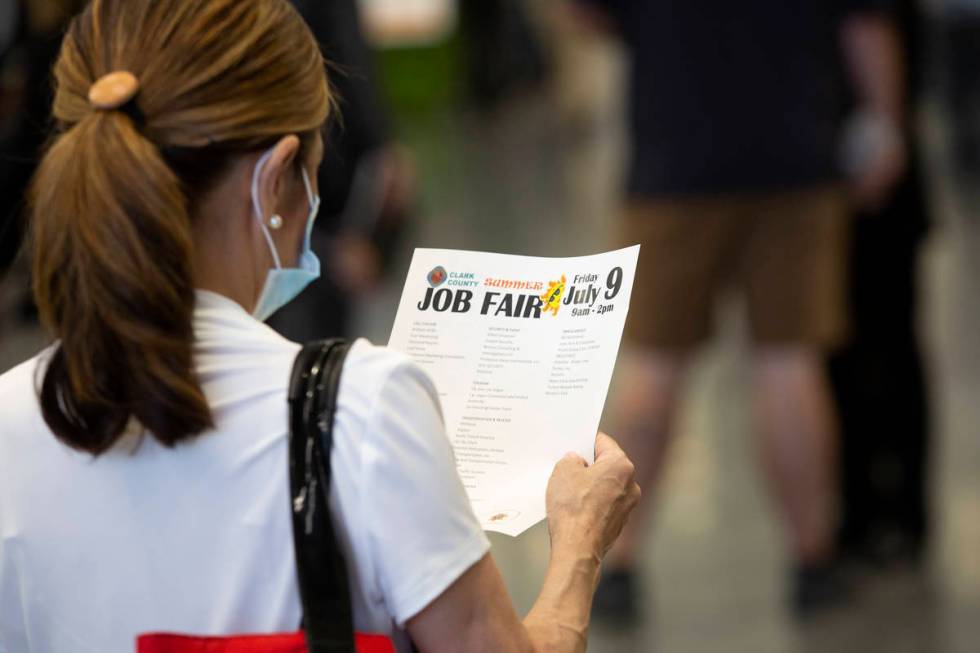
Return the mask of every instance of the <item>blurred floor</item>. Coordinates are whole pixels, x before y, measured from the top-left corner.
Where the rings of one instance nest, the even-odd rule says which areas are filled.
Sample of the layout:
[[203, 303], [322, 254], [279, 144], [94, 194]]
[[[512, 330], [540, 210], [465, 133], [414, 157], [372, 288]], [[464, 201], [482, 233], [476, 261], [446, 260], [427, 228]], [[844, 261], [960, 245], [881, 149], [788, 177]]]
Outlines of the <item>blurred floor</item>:
[[[923, 319], [936, 405], [936, 445], [934, 497], [938, 535], [925, 573], [898, 573], [866, 582], [850, 608], [799, 629], [787, 616], [783, 603], [785, 565], [779, 533], [756, 467], [742, 392], [744, 350], [737, 307], [726, 307], [723, 332], [700, 359], [681, 419], [682, 432], [662, 491], [656, 530], [647, 547], [647, 584], [653, 590], [644, 625], [632, 632], [594, 626], [590, 646], [592, 652], [725, 653], [905, 652], [964, 653], [977, 651], [980, 634], [980, 418], [980, 215], [963, 216], [941, 184], [938, 193], [941, 220], [928, 243], [922, 269]], [[490, 117], [452, 112], [404, 125], [405, 140], [416, 149], [423, 174], [422, 215], [411, 244], [553, 255], [600, 251], [612, 238], [607, 220], [614, 213], [611, 190], [618, 164], [618, 106], [606, 107], [587, 121], [563, 114], [547, 96], [530, 96]], [[515, 602], [522, 612], [531, 606], [547, 564], [548, 536], [543, 523], [517, 540], [492, 534], [493, 548]], [[397, 278], [362, 307], [359, 331], [379, 342], [386, 341], [401, 287]], [[37, 330], [16, 328], [0, 325], [0, 372], [33, 354], [44, 340]], [[405, 246], [395, 276], [405, 269], [411, 251]]]

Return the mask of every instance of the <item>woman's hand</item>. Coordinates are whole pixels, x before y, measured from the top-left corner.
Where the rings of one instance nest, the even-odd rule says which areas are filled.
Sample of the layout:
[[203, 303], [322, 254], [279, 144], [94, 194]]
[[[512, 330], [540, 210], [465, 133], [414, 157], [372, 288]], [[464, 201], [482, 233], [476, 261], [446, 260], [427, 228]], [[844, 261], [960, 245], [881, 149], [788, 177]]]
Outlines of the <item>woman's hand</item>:
[[553, 550], [567, 551], [571, 547], [573, 554], [593, 557], [597, 562], [603, 558], [621, 531], [640, 496], [640, 489], [634, 479], [634, 466], [616, 442], [606, 434], [598, 433], [595, 446], [595, 462], [591, 467], [578, 455], [569, 453], [556, 465], [548, 486], [546, 498], [548, 520]]
[[473, 566], [426, 608], [408, 622], [409, 633], [419, 650], [433, 653], [482, 652], [535, 653], [585, 653], [591, 604], [599, 572], [599, 563], [618, 535], [639, 498], [640, 490], [634, 479], [633, 465], [612, 438], [600, 432], [596, 439], [594, 464], [590, 466], [579, 456], [570, 453], [557, 464], [548, 485], [546, 502], [552, 543], [552, 557], [539, 597], [521, 626], [495, 562], [489, 554]]

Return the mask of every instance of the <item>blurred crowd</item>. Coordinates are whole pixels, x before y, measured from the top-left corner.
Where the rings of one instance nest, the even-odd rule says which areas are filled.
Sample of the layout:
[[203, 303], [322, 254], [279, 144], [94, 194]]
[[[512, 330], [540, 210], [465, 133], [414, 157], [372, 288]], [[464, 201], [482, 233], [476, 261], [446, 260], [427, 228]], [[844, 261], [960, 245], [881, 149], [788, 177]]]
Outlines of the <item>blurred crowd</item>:
[[[879, 571], [922, 565], [933, 534], [930, 491], [933, 443], [929, 380], [918, 330], [920, 250], [933, 220], [932, 179], [947, 172], [968, 217], [980, 174], [980, 0], [755, 0], [745, 3], [699, 0], [417, 0], [294, 0], [323, 46], [340, 113], [331, 123], [319, 183], [323, 200], [313, 242], [329, 273], [271, 319], [272, 326], [296, 341], [358, 333], [357, 307], [402, 270], [400, 257], [429, 217], [424, 188], [441, 182], [426, 150], [443, 138], [465, 138], [440, 125], [446, 114], [465, 114], [469, 123], [493, 125], [535, 97], [548, 96], [546, 115], [529, 128], [602, 149], [618, 133], [624, 142], [622, 162], [586, 163], [585, 177], [606, 180], [607, 203], [592, 208], [610, 244], [642, 243], [641, 262], [619, 370], [608, 402], [605, 424], [634, 460], [648, 500], [613, 552], [594, 606], [603, 618], [627, 623], [645, 615], [642, 552], [669, 446], [692, 355], [714, 334], [716, 297], [734, 288], [748, 309], [752, 412], [764, 474], [787, 542], [787, 602], [802, 619], [848, 600], [850, 565]], [[83, 0], [0, 0], [0, 337], [35, 321], [21, 245], [29, 230], [22, 219], [31, 174], [49, 132], [50, 71], [64, 27]], [[941, 172], [930, 168], [920, 112], [927, 101], [943, 107], [951, 157]], [[518, 238], [510, 246], [521, 253], [552, 254]], [[429, 144], [407, 146], [403, 132], [428, 133]], [[492, 186], [498, 171], [469, 169]], [[600, 120], [615, 120], [621, 132], [595, 128]], [[607, 64], [609, 51], [625, 62], [623, 69]], [[584, 165], [571, 154], [557, 165]], [[466, 247], [487, 249], [477, 236]], [[590, 240], [574, 254], [598, 246]], [[623, 82], [608, 83], [622, 69]]]

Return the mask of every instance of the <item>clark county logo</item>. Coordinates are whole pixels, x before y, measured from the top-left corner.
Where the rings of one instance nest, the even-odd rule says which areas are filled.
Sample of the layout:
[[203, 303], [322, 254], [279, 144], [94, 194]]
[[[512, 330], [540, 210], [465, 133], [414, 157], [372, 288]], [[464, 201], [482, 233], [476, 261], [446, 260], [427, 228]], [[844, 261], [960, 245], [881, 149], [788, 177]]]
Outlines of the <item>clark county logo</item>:
[[549, 281], [548, 290], [539, 297], [544, 303], [544, 312], [551, 312], [553, 316], [557, 316], [565, 289], [567, 280], [564, 273], [559, 281]]
[[443, 284], [448, 279], [448, 274], [445, 268], [441, 266], [438, 266], [427, 274], [427, 280], [431, 287], [435, 288]]

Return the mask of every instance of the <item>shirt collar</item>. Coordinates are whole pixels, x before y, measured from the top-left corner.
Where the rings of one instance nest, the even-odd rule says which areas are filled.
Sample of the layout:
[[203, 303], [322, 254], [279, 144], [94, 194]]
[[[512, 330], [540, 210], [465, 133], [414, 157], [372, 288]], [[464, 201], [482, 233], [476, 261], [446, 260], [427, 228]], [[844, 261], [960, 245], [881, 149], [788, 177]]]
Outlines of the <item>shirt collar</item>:
[[212, 291], [201, 289], [195, 289], [196, 305], [196, 309], [209, 309], [216, 310], [231, 311], [251, 317], [251, 315], [236, 301], [224, 295]]

